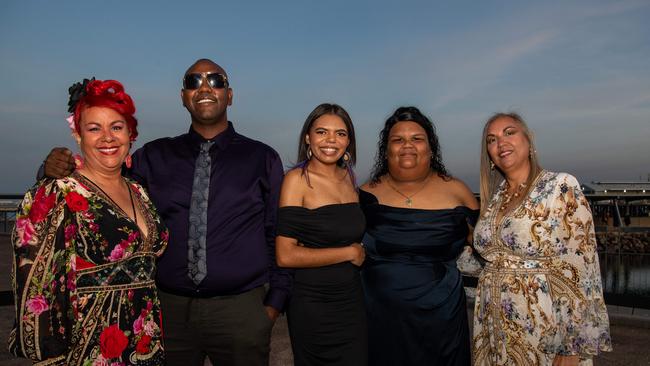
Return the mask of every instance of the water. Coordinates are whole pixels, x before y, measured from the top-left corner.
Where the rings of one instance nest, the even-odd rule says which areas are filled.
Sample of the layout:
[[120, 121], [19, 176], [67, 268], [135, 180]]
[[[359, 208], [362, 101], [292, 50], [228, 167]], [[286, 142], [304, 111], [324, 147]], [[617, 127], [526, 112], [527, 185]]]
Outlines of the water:
[[609, 253], [599, 253], [600, 260], [601, 272], [605, 297], [608, 303], [617, 305], [635, 307], [650, 308], [650, 254], [632, 253], [625, 254]]

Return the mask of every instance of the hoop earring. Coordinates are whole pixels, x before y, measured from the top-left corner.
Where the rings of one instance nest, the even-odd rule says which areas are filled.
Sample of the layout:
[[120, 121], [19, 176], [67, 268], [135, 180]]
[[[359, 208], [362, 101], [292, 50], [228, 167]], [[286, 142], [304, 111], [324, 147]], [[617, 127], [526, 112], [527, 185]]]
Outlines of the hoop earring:
[[345, 163], [348, 163], [349, 162], [351, 158], [351, 154], [347, 151], [346, 151], [343, 156], [343, 159]]
[[308, 144], [307, 150], [307, 154], [306, 152], [307, 158], [307, 160], [311, 160], [312, 156], [313, 155], [311, 150]]

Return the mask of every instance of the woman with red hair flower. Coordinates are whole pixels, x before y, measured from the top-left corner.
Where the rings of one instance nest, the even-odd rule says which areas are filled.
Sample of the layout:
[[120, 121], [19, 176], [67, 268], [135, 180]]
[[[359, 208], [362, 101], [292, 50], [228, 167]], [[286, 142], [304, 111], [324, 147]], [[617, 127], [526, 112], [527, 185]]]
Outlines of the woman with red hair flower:
[[130, 165], [129, 148], [137, 136], [137, 123], [133, 101], [118, 81], [85, 79], [83, 83], [77, 83], [69, 89], [70, 97], [68, 122], [81, 153], [76, 171], [67, 178], [41, 180], [25, 196], [18, 213], [12, 239], [14, 245], [15, 261], [13, 277], [17, 320], [9, 338], [9, 348], [14, 355], [31, 359], [37, 364], [58, 365], [164, 365], [160, 306], [154, 280], [156, 258], [162, 254], [167, 243], [168, 233], [149, 198], [141, 186], [121, 175], [122, 164]]

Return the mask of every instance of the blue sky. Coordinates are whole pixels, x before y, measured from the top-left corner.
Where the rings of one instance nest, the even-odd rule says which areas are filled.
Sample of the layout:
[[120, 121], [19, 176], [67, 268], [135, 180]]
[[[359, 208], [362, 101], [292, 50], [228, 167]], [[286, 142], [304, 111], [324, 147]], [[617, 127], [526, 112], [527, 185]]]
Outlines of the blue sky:
[[185, 133], [190, 120], [179, 99], [182, 72], [197, 58], [209, 57], [227, 69], [236, 98], [228, 114], [239, 132], [275, 147], [287, 165], [295, 160], [299, 130], [309, 112], [321, 102], [337, 102], [346, 108], [353, 118], [358, 137], [358, 175], [365, 180], [375, 154], [378, 132], [386, 119], [398, 105], [416, 105], [429, 115], [437, 126], [445, 162], [451, 172], [477, 190], [480, 137], [484, 122], [493, 112], [514, 110], [521, 113], [535, 132], [542, 165], [548, 169], [571, 172], [584, 182], [595, 180], [649, 180], [650, 169], [650, 3], [646, 1], [451, 1], [445, 2], [423, 1], [243, 1], [231, 2], [209, 1], [176, 2], [150, 1], [9, 1], [0, 2], [0, 155], [0, 193], [23, 193], [33, 182], [35, 170], [52, 146], [74, 146], [65, 122], [68, 85], [85, 77], [121, 80], [136, 102], [140, 133], [136, 148], [152, 139]]

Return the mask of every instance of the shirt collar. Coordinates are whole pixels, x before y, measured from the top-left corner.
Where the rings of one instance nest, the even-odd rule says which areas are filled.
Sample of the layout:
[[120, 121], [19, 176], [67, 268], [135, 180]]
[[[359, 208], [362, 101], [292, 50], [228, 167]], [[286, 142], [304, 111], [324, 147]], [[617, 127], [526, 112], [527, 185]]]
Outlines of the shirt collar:
[[236, 134], [233, 126], [232, 122], [228, 121], [228, 127], [223, 131], [213, 138], [209, 140], [206, 139], [198, 133], [190, 126], [188, 134], [189, 140], [192, 146], [198, 150], [200, 149], [200, 144], [207, 141], [212, 141], [215, 143], [211, 146], [210, 150], [217, 148], [220, 150], [224, 150]]

